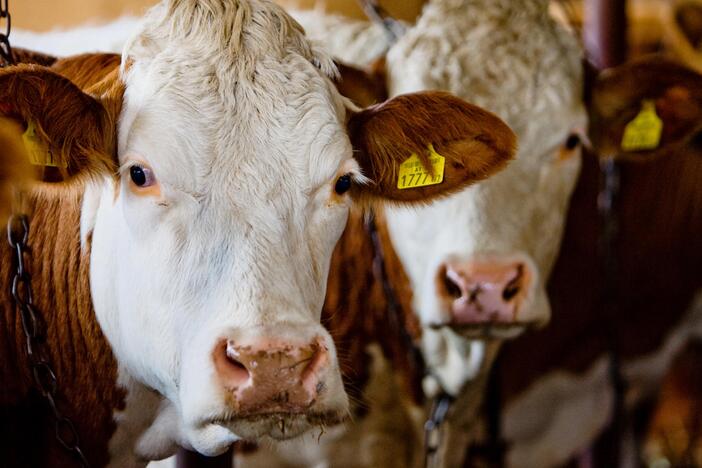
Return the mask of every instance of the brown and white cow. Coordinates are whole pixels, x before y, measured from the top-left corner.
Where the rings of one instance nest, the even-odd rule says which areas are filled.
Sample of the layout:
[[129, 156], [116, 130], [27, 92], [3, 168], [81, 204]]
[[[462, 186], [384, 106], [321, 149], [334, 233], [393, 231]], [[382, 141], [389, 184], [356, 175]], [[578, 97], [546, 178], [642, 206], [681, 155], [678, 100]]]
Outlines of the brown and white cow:
[[[599, 183], [598, 159], [591, 154], [584, 158], [583, 170], [571, 203], [563, 245], [548, 288], [553, 310], [552, 323], [545, 329], [507, 344], [502, 354], [499, 375], [503, 411], [503, 435], [509, 447], [508, 466], [539, 467], [558, 466], [587, 449], [612, 420], [614, 389], [609, 369], [612, 353], [617, 355], [626, 387], [625, 402], [627, 411], [633, 410], [641, 401], [654, 396], [671, 361], [689, 338], [702, 335], [702, 277], [699, 267], [702, 257], [702, 193], [699, 182], [702, 175], [702, 162], [699, 133], [702, 128], [702, 76], [669, 60], [656, 58], [637, 61], [604, 73], [593, 88], [592, 141], [602, 156], [616, 155], [620, 161], [621, 185], [614, 211], [618, 218], [619, 233], [615, 240], [616, 277], [614, 307], [602, 307], [603, 271], [598, 259], [599, 226], [597, 202]], [[660, 145], [656, 150], [627, 153], [620, 149], [624, 128], [641, 110], [644, 99], [653, 102], [663, 127]], [[602, 466], [614, 466], [616, 461], [609, 459]]]
[[[151, 9], [140, 32], [126, 45], [122, 57], [95, 55], [59, 60], [50, 67], [21, 65], [0, 70], [1, 134], [23, 142], [34, 162], [58, 164], [43, 170], [43, 182], [26, 186], [23, 204], [11, 208], [31, 212], [30, 254], [26, 261], [33, 275], [34, 299], [48, 326], [47, 348], [57, 376], [60, 408], [76, 423], [87, 456], [94, 465], [128, 466], [171, 454], [177, 444], [208, 454], [220, 453], [238, 439], [290, 438], [318, 425], [338, 422], [346, 416], [347, 402], [331, 337], [319, 322], [332, 249], [343, 229], [351, 204], [366, 206], [389, 200], [399, 205], [422, 202], [453, 192], [502, 168], [512, 155], [516, 140], [507, 126], [491, 114], [445, 93], [408, 94], [360, 112], [341, 97], [330, 78], [336, 70], [331, 60], [307, 41], [301, 28], [272, 2], [251, 0], [169, 0]], [[0, 445], [8, 463], [63, 464], [63, 455], [34, 399], [21, 324], [7, 289], [3, 289], [1, 330], [2, 432], [16, 431]], [[414, 153], [426, 165], [429, 144], [447, 160], [442, 184], [408, 190], [397, 189], [398, 166]], [[3, 250], [0, 277], [9, 284], [12, 267], [12, 249]], [[28, 407], [40, 418], [25, 418]]]

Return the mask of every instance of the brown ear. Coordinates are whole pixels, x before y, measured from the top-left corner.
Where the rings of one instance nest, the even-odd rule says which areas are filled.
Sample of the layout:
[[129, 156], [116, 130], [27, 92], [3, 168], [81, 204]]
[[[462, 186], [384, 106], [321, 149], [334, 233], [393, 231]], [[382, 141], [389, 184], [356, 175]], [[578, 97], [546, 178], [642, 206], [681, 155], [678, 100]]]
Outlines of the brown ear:
[[34, 64], [46, 66], [48, 67], [54, 64], [58, 59], [53, 56], [39, 52], [21, 48], [13, 47], [13, 56], [17, 64]]
[[339, 71], [339, 77], [334, 81], [339, 92], [360, 107], [364, 107], [383, 102], [387, 99], [387, 90], [383, 68], [381, 62], [376, 62], [369, 72], [336, 60], [336, 64]]
[[27, 153], [41, 154], [39, 166], [45, 166], [45, 173], [51, 179], [114, 173], [116, 166], [114, 158], [114, 125], [108, 113], [100, 102], [82, 91], [69, 80], [46, 68], [35, 65], [20, 65], [0, 70], [0, 113], [15, 119], [22, 125], [23, 131], [29, 128], [33, 133], [31, 140], [32, 148], [27, 148]]
[[20, 136], [22, 130], [20, 126], [16, 121], [0, 115], [0, 222], [3, 226], [11, 211], [14, 192], [14, 188], [31, 179], [31, 169]]
[[[356, 185], [352, 194], [357, 200], [371, 201], [378, 198], [401, 202], [419, 202], [454, 193], [472, 183], [487, 177], [505, 166], [516, 150], [516, 136], [504, 122], [491, 113], [444, 92], [423, 92], [399, 96], [382, 104], [373, 106], [351, 116], [348, 126], [355, 157], [364, 173], [372, 182], [367, 185]], [[426, 172], [438, 177], [430, 162], [430, 144], [436, 153], [445, 158], [443, 178], [440, 183], [399, 189], [401, 178], [401, 166], [415, 153]]]
[[[594, 86], [590, 111], [590, 139], [600, 155], [639, 161], [645, 161], [661, 157], [675, 151], [687, 143], [702, 131], [702, 75], [671, 60], [659, 57], [648, 57], [604, 72], [597, 80]], [[645, 101], [654, 102], [656, 113], [662, 122], [662, 130], [659, 144], [654, 149], [637, 151], [624, 151], [621, 145], [626, 126], [639, 114]]]

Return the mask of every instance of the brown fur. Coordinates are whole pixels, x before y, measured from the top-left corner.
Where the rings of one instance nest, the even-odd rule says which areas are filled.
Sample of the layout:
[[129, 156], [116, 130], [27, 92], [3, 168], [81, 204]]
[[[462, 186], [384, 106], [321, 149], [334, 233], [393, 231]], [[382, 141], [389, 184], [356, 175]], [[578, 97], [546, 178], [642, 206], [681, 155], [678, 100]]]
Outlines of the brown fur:
[[46, 54], [25, 49], [19, 48], [13, 48], [13, 55], [16, 63], [35, 64], [50, 67], [56, 62], [57, 58]]
[[[702, 287], [702, 238], [702, 190], [699, 182], [702, 177], [702, 151], [692, 134], [680, 136], [683, 145], [667, 140], [677, 148], [673, 151], [665, 146], [642, 160], [627, 155], [621, 162], [621, 186], [617, 210], [620, 231], [616, 243], [616, 261], [618, 269], [614, 312], [607, 314], [600, 301], [603, 284], [598, 257], [598, 228], [597, 199], [599, 171], [597, 158], [591, 154], [585, 156], [583, 169], [572, 200], [560, 255], [549, 283], [552, 317], [549, 327], [505, 344], [499, 369], [504, 405], [518, 396], [549, 371], [584, 372], [615, 343], [621, 358], [625, 361], [656, 351], [686, 311], [696, 290]], [[684, 82], [668, 81], [662, 87], [648, 86], [649, 80], [660, 83], [663, 77], [656, 71], [628, 68], [634, 74], [626, 80], [616, 81], [618, 88], [611, 88], [606, 75], [595, 89], [606, 89], [614, 97], [608, 102], [620, 109], [636, 108], [641, 97], [664, 96], [671, 87], [681, 86], [692, 94], [697, 92]], [[597, 116], [603, 128], [609, 119], [618, 122], [621, 118], [615, 113], [609, 116]], [[698, 91], [702, 86], [702, 76], [697, 76], [693, 85]], [[694, 124], [681, 123], [685, 128], [696, 129]]]
[[374, 71], [368, 72], [345, 64], [337, 61], [336, 64], [339, 71], [339, 76], [335, 81], [336, 87], [341, 94], [350, 99], [357, 105], [361, 107], [365, 107], [383, 102], [387, 99], [387, 91], [385, 83], [385, 76]]
[[360, 411], [369, 402], [363, 401], [363, 389], [369, 378], [370, 357], [366, 350], [371, 343], [379, 343], [384, 354], [405, 384], [409, 395], [416, 400], [421, 400], [420, 382], [422, 369], [414, 369], [409, 359], [410, 349], [401, 328], [418, 343], [420, 335], [420, 326], [411, 306], [412, 292], [401, 264], [393, 249], [381, 215], [376, 221], [382, 245], [388, 279], [399, 302], [400, 317], [393, 317], [389, 314], [387, 298], [383, 290], [383, 285], [374, 277], [373, 269], [374, 249], [369, 235], [364, 226], [364, 217], [360, 210], [354, 209], [351, 213], [345, 230], [333, 254], [322, 320], [334, 338], [346, 387], [353, 399], [362, 404], [355, 409]]
[[[95, 318], [89, 288], [89, 246], [83, 251], [80, 246], [79, 228], [81, 196], [86, 178], [99, 174], [109, 175], [115, 172], [113, 116], [98, 100], [83, 93], [77, 86], [58, 74], [43, 67], [32, 65], [20, 65], [0, 70], [0, 103], [10, 103], [6, 108], [13, 119], [23, 124], [30, 119], [36, 123], [48, 145], [67, 163], [66, 180], [56, 184], [40, 183], [25, 191], [25, 207], [30, 215], [30, 253], [24, 258], [33, 277], [34, 303], [46, 323], [47, 337], [46, 348], [58, 381], [58, 405], [60, 410], [76, 424], [81, 440], [81, 445], [92, 466], [104, 466], [108, 461], [107, 445], [114, 430], [113, 412], [123, 406], [124, 395], [116, 386], [117, 364]], [[20, 319], [7, 289], [3, 286], [0, 303], [1, 323], [5, 324], [0, 330], [0, 350], [3, 358], [0, 362], [0, 456], [5, 466], [74, 466], [75, 462], [56, 442], [51, 419], [32, 382]], [[9, 285], [14, 265], [12, 250], [5, 244], [0, 253], [0, 283]], [[76, 73], [71, 77], [86, 87], [92, 84], [85, 74]], [[107, 97], [121, 96], [119, 84], [108, 86], [103, 82], [104, 88], [115, 91]], [[77, 64], [69, 68], [64, 60], [62, 71], [68, 74], [81, 69]], [[3, 147], [3, 158], [8, 154], [7, 148]]]
[[645, 445], [646, 457], [650, 465], [657, 458], [663, 456], [671, 462], [673, 466], [702, 466], [702, 343], [697, 342], [692, 344], [678, 357], [668, 373], [663, 383], [656, 408], [653, 415]]
[[[349, 134], [355, 150], [355, 156], [365, 173], [373, 182], [370, 186], [356, 187], [352, 193], [355, 198], [363, 202], [379, 197], [399, 202], [424, 202], [459, 191], [471, 183], [485, 178], [503, 168], [512, 157], [516, 148], [516, 137], [506, 124], [492, 114], [447, 93], [434, 91], [403, 95], [381, 104], [372, 106], [351, 116], [349, 123]], [[444, 181], [440, 184], [404, 190], [397, 189], [397, 177], [399, 165], [415, 152], [428, 170], [428, 147], [430, 143], [446, 160]]]
[[35, 65], [21, 64], [0, 70], [0, 102], [9, 104], [9, 115], [26, 125], [29, 120], [34, 122], [41, 137], [49, 146], [55, 159], [67, 166], [65, 170], [61, 171], [64, 178], [73, 176], [88, 177], [115, 170], [113, 132], [107, 131], [113, 123], [100, 102], [84, 93], [70, 81], [47, 68]]

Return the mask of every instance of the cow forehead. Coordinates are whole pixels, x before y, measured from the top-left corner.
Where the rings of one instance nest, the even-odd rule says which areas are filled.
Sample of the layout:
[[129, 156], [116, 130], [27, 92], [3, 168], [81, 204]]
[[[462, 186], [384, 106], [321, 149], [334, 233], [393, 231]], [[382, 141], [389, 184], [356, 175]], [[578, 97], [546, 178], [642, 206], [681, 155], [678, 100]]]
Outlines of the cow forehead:
[[125, 100], [119, 128], [119, 152], [121, 159], [135, 152], [157, 167], [162, 176], [192, 192], [229, 181], [240, 186], [243, 178], [266, 174], [268, 180], [280, 179], [283, 175], [296, 181], [299, 190], [308, 190], [330, 177], [350, 154], [350, 146], [344, 132], [345, 109], [341, 98], [329, 79], [335, 72], [333, 62], [305, 38], [303, 30], [279, 7], [271, 2], [203, 0], [164, 2], [149, 11], [142, 30], [124, 47], [122, 77], [126, 84]]
[[[255, 183], [256, 190], [276, 188], [282, 179], [295, 182], [294, 188], [304, 192], [313, 190], [333, 177], [344, 161], [351, 158], [351, 147], [344, 126], [345, 110], [342, 100], [328, 80], [309, 63], [287, 64], [264, 65], [255, 82], [240, 79], [232, 83], [212, 83], [195, 90], [176, 81], [150, 95], [145, 93], [142, 77], [133, 70], [127, 78], [127, 88], [120, 129], [120, 163], [124, 164], [128, 156], [144, 159], [156, 172], [158, 178], [189, 193], [202, 195], [211, 190], [241, 190]], [[274, 82], [270, 75], [282, 75], [288, 78]]]

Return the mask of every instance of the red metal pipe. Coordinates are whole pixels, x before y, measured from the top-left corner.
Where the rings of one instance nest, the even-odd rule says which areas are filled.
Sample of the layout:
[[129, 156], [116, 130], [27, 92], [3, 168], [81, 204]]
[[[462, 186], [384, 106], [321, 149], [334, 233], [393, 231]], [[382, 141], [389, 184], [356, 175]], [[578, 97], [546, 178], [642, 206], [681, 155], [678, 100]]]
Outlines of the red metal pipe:
[[626, 0], [584, 0], [584, 19], [583, 38], [588, 58], [593, 65], [600, 70], [616, 66], [625, 62], [627, 57], [627, 29]]
[[176, 458], [176, 468], [234, 468], [233, 457], [233, 449], [231, 449], [224, 454], [216, 457], [206, 457], [198, 453], [189, 451], [181, 448], [178, 452]]

